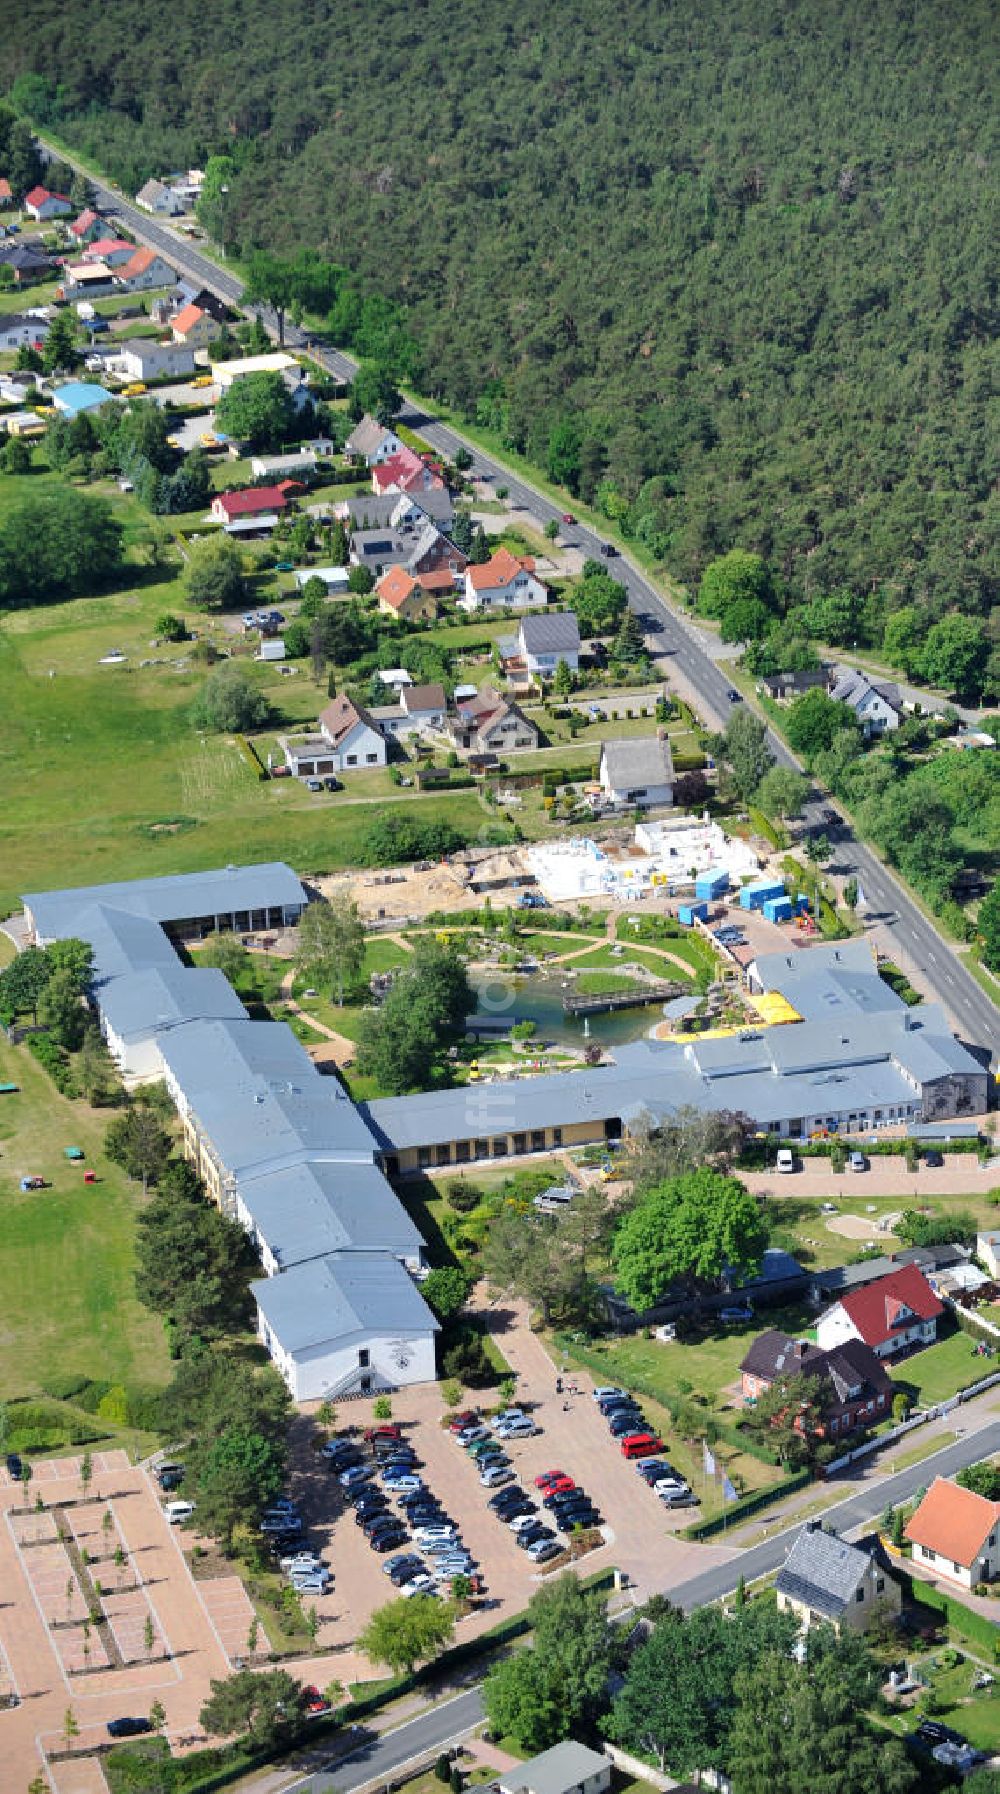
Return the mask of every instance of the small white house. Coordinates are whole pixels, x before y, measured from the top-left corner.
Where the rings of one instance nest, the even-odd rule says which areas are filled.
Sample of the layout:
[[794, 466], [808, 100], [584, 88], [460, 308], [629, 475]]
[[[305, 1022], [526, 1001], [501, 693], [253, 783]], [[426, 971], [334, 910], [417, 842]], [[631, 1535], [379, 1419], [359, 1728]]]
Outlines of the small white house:
[[991, 1278], [1000, 1280], [1000, 1230], [990, 1230], [977, 1233], [975, 1256], [983, 1265]]
[[399, 453], [403, 445], [400, 439], [392, 429], [366, 414], [355, 427], [345, 444], [345, 453], [352, 458], [364, 459], [369, 467], [378, 465]]
[[522, 662], [525, 672], [542, 678], [551, 677], [562, 661], [572, 673], [579, 669], [580, 637], [576, 615], [572, 612], [556, 613], [548, 615], [532, 615], [521, 620], [516, 641], [515, 660]]
[[571, 1739], [566, 1739], [531, 1759], [500, 1773], [497, 1779], [501, 1794], [608, 1794], [611, 1785], [612, 1763], [607, 1756]]
[[49, 324], [43, 319], [15, 313], [11, 313], [4, 316], [0, 315], [0, 352], [9, 352], [44, 341], [49, 331]]
[[386, 765], [387, 759], [387, 741], [371, 714], [345, 696], [338, 696], [321, 712], [317, 734], [280, 738], [285, 758], [294, 777], [307, 778]]
[[463, 596], [458, 600], [460, 607], [470, 610], [509, 608], [526, 609], [545, 607], [548, 596], [546, 588], [535, 575], [532, 557], [515, 557], [507, 548], [501, 548], [488, 562], [468, 565], [465, 570], [465, 587]]
[[666, 735], [653, 737], [616, 740], [602, 744], [599, 768], [599, 778], [606, 800], [618, 806], [633, 807], [671, 806], [673, 799], [673, 769], [670, 745]]
[[196, 366], [193, 350], [177, 342], [161, 343], [151, 339], [136, 338], [125, 343], [108, 364], [111, 370], [124, 380], [145, 382], [164, 377], [181, 378], [192, 375]]
[[350, 591], [350, 567], [337, 566], [297, 569], [294, 574], [295, 584], [301, 593], [310, 580], [319, 579], [326, 588], [328, 596], [342, 596]]
[[1000, 1505], [946, 1478], [937, 1477], [906, 1526], [905, 1535], [913, 1547], [913, 1562], [969, 1590], [995, 1579], [1000, 1572]]
[[149, 179], [136, 195], [136, 204], [144, 210], [154, 215], [165, 216], [178, 216], [185, 211], [185, 198], [172, 187], [156, 179]]
[[897, 686], [889, 683], [874, 683], [855, 669], [841, 668], [831, 688], [830, 695], [834, 701], [845, 703], [857, 718], [866, 739], [871, 739], [898, 728], [902, 719], [902, 700]]
[[440, 1328], [406, 1268], [385, 1252], [340, 1252], [307, 1261], [250, 1286], [258, 1309], [258, 1333], [296, 1401], [335, 1399], [351, 1394], [367, 1394], [435, 1380], [435, 1335]]
[[251, 475], [254, 480], [276, 480], [286, 478], [309, 481], [315, 473], [317, 464], [316, 456], [311, 450], [290, 450], [284, 453], [267, 456], [254, 456], [251, 461]]

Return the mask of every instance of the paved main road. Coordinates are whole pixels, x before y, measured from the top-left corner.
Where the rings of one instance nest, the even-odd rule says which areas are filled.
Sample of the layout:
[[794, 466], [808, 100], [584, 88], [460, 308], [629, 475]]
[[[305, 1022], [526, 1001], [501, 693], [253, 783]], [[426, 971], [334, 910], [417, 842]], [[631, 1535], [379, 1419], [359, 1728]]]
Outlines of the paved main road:
[[[855, 838], [845, 818], [831, 826], [829, 800], [810, 803], [805, 813], [806, 824], [828, 833], [835, 848], [836, 870], [856, 877], [864, 892], [866, 917], [878, 919], [889, 941], [916, 967], [934, 998], [944, 1006], [960, 1036], [971, 1045], [988, 1049], [993, 1062], [1000, 1060], [1000, 1010], [978, 985], [911, 896], [869, 848]], [[609, 563], [625, 585], [632, 610], [651, 619], [647, 632], [652, 652], [672, 666], [693, 693], [706, 721], [723, 727], [741, 700], [700, 640], [692, 624], [672, 608], [628, 556], [616, 556]], [[107, 185], [95, 184], [97, 205], [116, 214], [136, 238], [168, 255], [172, 264], [235, 306], [243, 306], [241, 283], [236, 277], [210, 260], [175, 230], [154, 219]], [[473, 453], [475, 471], [506, 484], [512, 504], [528, 509], [543, 523], [563, 517], [558, 505], [450, 427], [406, 404], [399, 415], [434, 447], [451, 456], [461, 446]], [[284, 334], [288, 347], [307, 348], [318, 362], [340, 379], [352, 380], [357, 364], [349, 355], [317, 345], [299, 328], [289, 323]], [[605, 541], [590, 529], [578, 524], [562, 528], [562, 540], [599, 557]], [[794, 755], [772, 730], [768, 741], [778, 763], [801, 769]], [[253, 308], [272, 332], [277, 333], [277, 319], [265, 308]]]
[[[992, 1421], [952, 1442], [933, 1455], [891, 1477], [877, 1477], [842, 1502], [823, 1510], [822, 1523], [842, 1536], [871, 1523], [890, 1505], [899, 1505], [932, 1482], [935, 1476], [947, 1476], [1000, 1450], [1000, 1421]], [[671, 1599], [688, 1610], [712, 1603], [732, 1592], [741, 1576], [748, 1583], [774, 1572], [782, 1563], [802, 1528], [792, 1527], [722, 1563], [714, 1565], [687, 1582], [669, 1591]]]
[[340, 1759], [337, 1766], [315, 1772], [289, 1785], [284, 1794], [349, 1794], [374, 1780], [384, 1781], [413, 1760], [440, 1751], [464, 1738], [484, 1718], [481, 1685], [477, 1684], [460, 1694], [426, 1709], [418, 1716], [395, 1730], [373, 1738], [354, 1753]]

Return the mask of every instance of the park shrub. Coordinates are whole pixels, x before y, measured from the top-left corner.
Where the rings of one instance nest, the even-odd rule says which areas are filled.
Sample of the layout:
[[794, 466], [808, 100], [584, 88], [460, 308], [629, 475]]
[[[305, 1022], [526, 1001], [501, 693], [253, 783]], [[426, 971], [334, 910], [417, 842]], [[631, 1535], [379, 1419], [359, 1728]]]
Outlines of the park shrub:
[[97, 1411], [100, 1416], [118, 1425], [126, 1425], [128, 1421], [128, 1400], [125, 1388], [121, 1385], [113, 1385], [100, 1400]]
[[991, 1661], [1000, 1663], [1000, 1634], [995, 1621], [969, 1608], [937, 1586], [914, 1578], [909, 1572], [894, 1566], [894, 1573], [902, 1585], [905, 1598], [943, 1615], [952, 1631], [965, 1640], [980, 1647]]
[[112, 1387], [111, 1381], [101, 1380], [87, 1380], [80, 1389], [75, 1398], [76, 1405], [89, 1413], [96, 1414], [102, 1400]]
[[58, 1401], [73, 1401], [88, 1385], [88, 1379], [85, 1375], [71, 1373], [61, 1374], [56, 1373], [51, 1375], [42, 1382], [43, 1393]]

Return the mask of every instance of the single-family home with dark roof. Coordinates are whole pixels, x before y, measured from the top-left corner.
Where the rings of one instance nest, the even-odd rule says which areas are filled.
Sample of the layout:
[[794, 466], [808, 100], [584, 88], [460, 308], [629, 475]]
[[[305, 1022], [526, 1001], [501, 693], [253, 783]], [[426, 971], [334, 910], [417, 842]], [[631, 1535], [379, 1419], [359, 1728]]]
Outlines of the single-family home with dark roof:
[[527, 616], [521, 620], [516, 636], [501, 638], [499, 646], [505, 672], [510, 676], [524, 675], [533, 678], [551, 678], [562, 661], [572, 673], [578, 669], [580, 652], [580, 635], [576, 616], [572, 611]]
[[861, 1340], [880, 1358], [894, 1357], [903, 1351], [933, 1343], [936, 1337], [937, 1323], [944, 1311], [943, 1305], [918, 1265], [906, 1265], [862, 1288], [848, 1291], [819, 1317], [816, 1328], [817, 1343], [825, 1351], [853, 1339]]
[[854, 668], [842, 667], [835, 674], [829, 688], [831, 698], [848, 706], [858, 720], [865, 738], [870, 739], [898, 728], [902, 719], [903, 709], [901, 694], [897, 685], [887, 682], [873, 682]]
[[344, 695], [332, 699], [319, 716], [317, 733], [279, 738], [288, 765], [293, 775], [299, 777], [320, 777], [338, 772], [385, 765], [387, 760], [387, 745], [385, 737], [371, 713]]
[[875, 1352], [855, 1338], [827, 1350], [773, 1328], [755, 1338], [740, 1365], [743, 1401], [752, 1402], [776, 1386], [800, 1375], [821, 1380], [822, 1424], [816, 1429], [821, 1436], [838, 1438], [858, 1428], [874, 1425], [891, 1413], [894, 1388], [891, 1380]]
[[670, 806], [673, 801], [673, 765], [669, 741], [664, 732], [653, 737], [613, 740], [602, 744], [598, 776], [607, 801], [613, 805], [633, 807]]
[[946, 1478], [937, 1477], [906, 1526], [905, 1535], [913, 1547], [913, 1564], [928, 1568], [967, 1589], [993, 1580], [1000, 1572], [1000, 1505]]
[[49, 331], [49, 323], [41, 318], [18, 313], [7, 313], [6, 315], [0, 314], [0, 352], [7, 352], [16, 350], [23, 346], [34, 346], [43, 342]]
[[47, 278], [53, 271], [55, 265], [49, 256], [28, 244], [4, 242], [0, 244], [0, 264], [9, 268], [15, 285], [25, 285]]
[[396, 739], [443, 731], [447, 716], [447, 696], [441, 684], [405, 685], [399, 693], [399, 701], [396, 705], [374, 707], [371, 712], [372, 719], [382, 731]]
[[828, 681], [828, 668], [822, 666], [817, 668], [796, 670], [765, 675], [760, 678], [758, 686], [777, 702], [788, 702], [816, 686], [826, 686]]
[[812, 1626], [830, 1624], [837, 1630], [863, 1631], [877, 1618], [898, 1615], [901, 1609], [901, 1586], [889, 1573], [887, 1562], [878, 1544], [864, 1541], [854, 1545], [823, 1529], [818, 1521], [808, 1522], [797, 1536], [776, 1578], [778, 1611], [790, 1611], [798, 1617], [804, 1631]]
[[510, 752], [534, 749], [538, 746], [539, 732], [536, 726], [517, 706], [488, 686], [484, 686], [475, 697], [459, 704], [450, 722], [450, 729], [456, 748], [469, 754], [502, 756]]

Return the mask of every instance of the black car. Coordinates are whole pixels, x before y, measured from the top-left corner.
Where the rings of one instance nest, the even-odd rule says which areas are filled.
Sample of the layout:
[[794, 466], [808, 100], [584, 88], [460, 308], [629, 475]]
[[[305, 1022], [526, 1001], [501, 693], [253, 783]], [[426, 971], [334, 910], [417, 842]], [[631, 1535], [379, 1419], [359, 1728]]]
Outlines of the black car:
[[600, 548], [601, 555], [607, 558], [614, 558], [620, 553], [615, 545], [607, 542], [602, 542]]
[[916, 1737], [931, 1748], [946, 1742], [963, 1746], [966, 1742], [965, 1736], [939, 1721], [925, 1719], [920, 1721], [916, 1729]]
[[402, 1528], [398, 1528], [395, 1532], [381, 1532], [368, 1540], [372, 1550], [379, 1554], [394, 1550], [409, 1542], [409, 1534]]
[[729, 700], [734, 703], [742, 702], [741, 694], [734, 688], [730, 688], [727, 693]]
[[557, 1494], [547, 1500], [546, 1505], [554, 1514], [582, 1505], [592, 1505], [590, 1497], [581, 1489], [561, 1494]]
[[523, 1550], [527, 1550], [528, 1546], [537, 1542], [552, 1540], [555, 1536], [552, 1530], [539, 1523], [533, 1526], [524, 1528], [514, 1536], [516, 1545]]
[[590, 1504], [586, 1504], [578, 1507], [562, 1510], [556, 1517], [555, 1523], [558, 1529], [565, 1532], [569, 1532], [577, 1525], [592, 1527], [599, 1524], [601, 1517], [597, 1509]]
[[115, 1738], [128, 1737], [150, 1733], [153, 1728], [149, 1719], [141, 1716], [123, 1716], [107, 1722], [107, 1731], [109, 1736]]
[[390, 1579], [395, 1587], [401, 1588], [417, 1576], [424, 1573], [424, 1566], [421, 1559], [414, 1562], [397, 1565], [390, 1571]]
[[609, 1434], [614, 1439], [627, 1437], [635, 1433], [649, 1431], [650, 1429], [642, 1413], [623, 1412], [612, 1417], [609, 1422]]
[[639, 1407], [634, 1397], [622, 1394], [621, 1395], [609, 1396], [600, 1399], [597, 1405], [600, 1412], [606, 1419], [615, 1411], [627, 1409], [635, 1410]]
[[497, 1516], [502, 1522], [507, 1523], [519, 1517], [537, 1514], [537, 1509], [534, 1503], [526, 1498], [524, 1500], [498, 1511]]
[[403, 1524], [398, 1515], [386, 1512], [369, 1515], [359, 1522], [360, 1528], [367, 1538], [371, 1538], [381, 1533], [398, 1531]]
[[23, 1463], [18, 1453], [7, 1453], [6, 1460], [6, 1466], [8, 1473], [13, 1480], [22, 1480], [23, 1474]]
[[343, 789], [342, 782], [332, 775], [324, 777], [323, 783], [327, 791], [334, 792]]
[[931, 1150], [924, 1153], [924, 1163], [927, 1168], [942, 1168], [944, 1162], [943, 1155], [939, 1152]]
[[488, 1505], [492, 1510], [499, 1512], [504, 1508], [525, 1498], [523, 1490], [517, 1485], [509, 1485], [489, 1498]]

